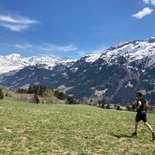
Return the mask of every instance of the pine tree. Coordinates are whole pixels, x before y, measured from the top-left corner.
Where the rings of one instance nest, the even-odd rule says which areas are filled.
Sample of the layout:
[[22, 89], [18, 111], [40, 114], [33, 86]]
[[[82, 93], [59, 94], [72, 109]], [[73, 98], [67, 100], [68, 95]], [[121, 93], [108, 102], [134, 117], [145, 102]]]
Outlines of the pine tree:
[[77, 104], [76, 100], [71, 96], [67, 96], [67, 99], [66, 104]]
[[38, 95], [34, 94], [34, 101], [35, 103], [39, 103], [40, 101]]
[[33, 94], [34, 89], [33, 91], [33, 85], [30, 85], [28, 89], [28, 92], [26, 93]]
[[0, 89], [0, 99], [4, 99], [4, 95], [1, 88]]

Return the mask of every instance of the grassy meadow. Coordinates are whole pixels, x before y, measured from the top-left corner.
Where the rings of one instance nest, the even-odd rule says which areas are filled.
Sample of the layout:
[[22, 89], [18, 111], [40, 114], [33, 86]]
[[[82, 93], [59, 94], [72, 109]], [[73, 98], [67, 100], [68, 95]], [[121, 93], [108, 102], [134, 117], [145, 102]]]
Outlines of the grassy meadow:
[[[77, 155], [99, 155], [97, 154], [106, 155], [126, 155], [130, 154], [137, 155], [151, 155], [155, 154], [155, 142], [151, 142], [151, 135], [148, 129], [147, 130], [141, 122], [140, 126], [138, 136], [137, 138], [131, 138], [131, 133], [134, 128], [134, 119], [136, 113], [132, 112], [119, 111], [115, 110], [107, 110], [89, 106], [85, 105], [70, 105], [54, 104], [50, 105], [40, 104], [33, 104], [15, 101], [11, 99], [7, 99], [3, 100], [0, 100], [0, 154], [3, 155], [9, 154], [12, 155], [16, 154], [23, 155], [31, 154], [33, 155], [37, 154], [46, 155]], [[148, 119], [151, 125], [155, 128], [155, 114], [149, 114]]]

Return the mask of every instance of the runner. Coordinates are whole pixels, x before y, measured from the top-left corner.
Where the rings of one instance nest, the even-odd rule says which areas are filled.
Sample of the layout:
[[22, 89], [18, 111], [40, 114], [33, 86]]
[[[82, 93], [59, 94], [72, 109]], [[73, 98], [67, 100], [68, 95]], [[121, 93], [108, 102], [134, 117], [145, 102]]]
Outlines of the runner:
[[147, 104], [145, 100], [142, 96], [143, 96], [142, 92], [138, 91], [137, 93], [136, 91], [136, 102], [135, 107], [136, 105], [137, 114], [135, 120], [135, 132], [132, 133], [132, 136], [137, 136], [138, 125], [139, 121], [143, 120], [141, 121], [143, 121], [145, 126], [151, 131], [152, 135], [152, 141], [154, 141], [155, 139], [155, 135], [153, 130], [151, 126], [147, 121], [146, 108], [147, 110]]

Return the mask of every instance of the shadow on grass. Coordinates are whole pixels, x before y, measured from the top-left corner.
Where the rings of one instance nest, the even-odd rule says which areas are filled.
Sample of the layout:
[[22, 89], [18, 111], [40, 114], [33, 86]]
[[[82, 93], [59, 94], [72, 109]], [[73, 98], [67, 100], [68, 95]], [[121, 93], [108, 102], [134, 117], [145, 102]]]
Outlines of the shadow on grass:
[[124, 138], [122, 137], [127, 138], [133, 138], [133, 136], [132, 135], [122, 134], [117, 134], [111, 133], [111, 135], [117, 138]]

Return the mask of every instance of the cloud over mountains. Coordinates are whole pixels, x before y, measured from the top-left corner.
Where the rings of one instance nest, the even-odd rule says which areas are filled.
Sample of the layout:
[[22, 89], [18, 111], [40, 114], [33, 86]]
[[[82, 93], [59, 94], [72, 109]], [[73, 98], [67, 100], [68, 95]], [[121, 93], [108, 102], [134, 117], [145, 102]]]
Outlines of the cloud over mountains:
[[34, 20], [27, 17], [26, 17], [19, 15], [14, 16], [10, 15], [8, 15], [0, 14], [0, 26], [4, 27], [12, 31], [21, 32], [21, 31], [29, 29], [32, 25], [37, 24], [40, 22], [35, 20]]

